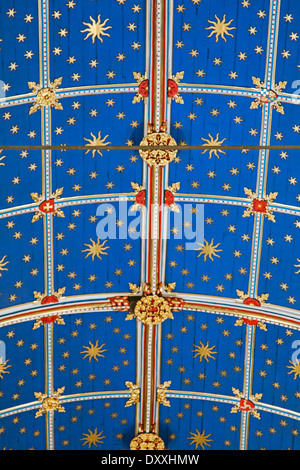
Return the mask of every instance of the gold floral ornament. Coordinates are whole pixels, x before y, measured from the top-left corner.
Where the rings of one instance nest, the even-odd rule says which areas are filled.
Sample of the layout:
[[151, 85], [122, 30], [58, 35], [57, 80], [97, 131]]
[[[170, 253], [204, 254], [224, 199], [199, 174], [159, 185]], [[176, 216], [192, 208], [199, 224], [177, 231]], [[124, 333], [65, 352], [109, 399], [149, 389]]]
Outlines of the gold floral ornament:
[[130, 450], [164, 450], [165, 448], [164, 442], [157, 434], [153, 433], [148, 433], [144, 432], [139, 434], [136, 437], [131, 440], [130, 445]]
[[[176, 287], [176, 282], [168, 283], [167, 285], [161, 282], [160, 282], [157, 287], [157, 292], [156, 290], [157, 295], [161, 295], [164, 292], [171, 293]], [[172, 298], [168, 298], [168, 301], [174, 300], [178, 300], [180, 299]], [[181, 298], [180, 300], [182, 300]]]
[[232, 390], [234, 394], [238, 399], [239, 397], [239, 404], [237, 404], [231, 409], [231, 413], [236, 413], [239, 411], [246, 411], [253, 415], [255, 417], [259, 419], [260, 419], [260, 414], [257, 410], [255, 406], [256, 403], [261, 399], [263, 394], [261, 392], [260, 394], [256, 393], [255, 395], [250, 395], [249, 399], [246, 399], [243, 395], [238, 389], [232, 388]]
[[57, 199], [59, 199], [63, 192], [63, 188], [58, 188], [55, 192], [51, 194], [51, 198], [47, 200], [44, 200], [42, 195], [32, 192], [30, 194], [33, 200], [37, 204], [39, 204], [38, 211], [36, 211], [32, 218], [32, 222], [34, 222], [45, 216], [45, 214], [52, 214], [58, 217], [65, 217], [64, 212], [60, 209], [55, 207], [55, 203]]
[[171, 211], [179, 213], [180, 211], [179, 205], [175, 203], [174, 195], [180, 188], [180, 182], [176, 182], [171, 185], [166, 187], [164, 195], [164, 203], [168, 206]]
[[184, 75], [184, 71], [180, 71], [182, 72], [178, 72], [169, 79], [168, 80], [168, 97], [175, 100], [176, 103], [184, 104], [184, 100], [178, 92], [179, 88], [178, 86]]
[[262, 305], [263, 304], [265, 304], [269, 297], [269, 294], [265, 293], [255, 297], [256, 298], [249, 297], [248, 294], [247, 294], [242, 291], [237, 289], [236, 291], [240, 301], [242, 301], [244, 305], [258, 306], [258, 307]]
[[63, 77], [59, 77], [49, 84], [48, 87], [41, 87], [43, 86], [32, 81], [28, 82], [28, 87], [36, 94], [36, 98], [33, 105], [29, 108], [29, 114], [31, 114], [42, 108], [46, 106], [54, 107], [56, 109], [62, 110], [63, 108], [62, 104], [58, 100], [56, 94], [57, 89], [60, 84], [61, 86], [62, 78]]
[[167, 400], [166, 395], [166, 389], [171, 386], [171, 381], [165, 381], [165, 382], [157, 387], [157, 401], [158, 403], [163, 405], [169, 407], [171, 406], [169, 400]]
[[32, 303], [36, 303], [39, 302], [43, 305], [51, 303], [57, 303], [62, 298], [64, 293], [65, 293], [66, 287], [62, 287], [53, 293], [48, 295], [46, 293], [42, 293], [35, 291], [33, 293], [36, 300]]
[[132, 294], [135, 295], [139, 294], [141, 292], [142, 288], [141, 286], [133, 283], [129, 283], [129, 287], [131, 291]]
[[[153, 149], [140, 149], [139, 152], [142, 159], [147, 162], [148, 166], [164, 166], [175, 158], [177, 153], [177, 149]], [[163, 126], [161, 131], [157, 132], [151, 132], [146, 135], [141, 141], [140, 146], [151, 146], [155, 147], [164, 146], [176, 146], [177, 144], [175, 140], [170, 135], [165, 132], [165, 126]]]
[[79, 31], [83, 33], [87, 32], [87, 36], [83, 39], [85, 40], [91, 36], [92, 38], [92, 42], [94, 43], [96, 38], [97, 38], [102, 42], [104, 41], [103, 40], [101, 36], [106, 36], [110, 37], [109, 33], [104, 32], [113, 27], [109, 26], [104, 27], [109, 19], [109, 18], [105, 19], [101, 24], [101, 15], [99, 14], [97, 18], [97, 21], [90, 16], [91, 23], [87, 23], [83, 22], [82, 23], [87, 26], [87, 28], [83, 30]]
[[51, 316], [43, 317], [36, 320], [33, 326], [33, 329], [36, 329], [43, 325], [52, 323], [56, 323], [62, 325], [66, 324], [65, 323], [64, 319], [61, 316], [57, 315], [53, 315]]
[[130, 396], [129, 400], [125, 403], [125, 407], [128, 407], [134, 404], [135, 404], [139, 403], [140, 399], [140, 388], [136, 385], [129, 381], [126, 381], [125, 384], [127, 388], [128, 388], [130, 392]]
[[257, 326], [261, 329], [265, 331], [267, 331], [267, 327], [263, 321], [255, 319], [253, 319], [249, 317], [245, 317], [237, 319], [234, 325], [237, 326], [241, 326], [244, 324], [252, 325]]
[[36, 418], [41, 416], [45, 413], [51, 411], [65, 412], [65, 408], [60, 404], [59, 398], [65, 390], [65, 386], [57, 389], [58, 390], [52, 394], [54, 395], [48, 396], [39, 392], [34, 392], [34, 394], [37, 400], [42, 402], [41, 406], [35, 415]]
[[269, 221], [275, 222], [275, 217], [272, 210], [269, 208], [269, 204], [271, 204], [276, 198], [278, 194], [277, 192], [273, 192], [268, 195], [265, 195], [264, 198], [258, 198], [256, 194], [252, 190], [245, 187], [244, 189], [245, 193], [251, 201], [251, 206], [246, 209], [241, 217], [248, 217], [252, 214], [256, 213], [260, 213], [265, 216], [266, 216]]
[[278, 85], [276, 83], [272, 89], [267, 89], [264, 82], [263, 82], [258, 78], [253, 76], [252, 79], [254, 85], [255, 85], [256, 89], [260, 91], [260, 96], [255, 99], [255, 100], [251, 102], [250, 109], [257, 109], [258, 107], [268, 103], [275, 108], [278, 113], [284, 114], [284, 109], [281, 103], [278, 98], [278, 96], [287, 85], [287, 81], [280, 81]]
[[[139, 294], [142, 290], [143, 289], [145, 294], [148, 295], [152, 293], [151, 288], [149, 283], [144, 283], [143, 287], [137, 284], [129, 283], [129, 287], [132, 292], [133, 296]], [[171, 293], [175, 288], [176, 286], [176, 282], [165, 284], [161, 282], [157, 284], [156, 294], [161, 296], [163, 292]], [[180, 303], [181, 305], [182, 299], [178, 299], [174, 297], [175, 298], [168, 298], [166, 299], [170, 302], [171, 302], [172, 308], [174, 303], [178, 308]]]
[[164, 321], [169, 318], [174, 319], [171, 309], [170, 305], [168, 301], [162, 297], [155, 294], [153, 295], [150, 294], [142, 297], [136, 304], [134, 309], [134, 313], [132, 315], [131, 313], [126, 316], [125, 320], [130, 320], [135, 317], [139, 319], [142, 323], [149, 325], [155, 325]]
[[135, 197], [135, 201], [133, 205], [130, 207], [130, 211], [136, 211], [142, 207], [146, 205], [146, 191], [145, 187], [134, 182], [131, 182], [132, 189], [134, 190]]
[[138, 87], [138, 91], [134, 97], [132, 101], [133, 104], [139, 102], [143, 99], [145, 100], [148, 97], [149, 93], [149, 81], [146, 77], [146, 75], [142, 75], [141, 73], [137, 72], [133, 72], [133, 76], [136, 81], [137, 81]]

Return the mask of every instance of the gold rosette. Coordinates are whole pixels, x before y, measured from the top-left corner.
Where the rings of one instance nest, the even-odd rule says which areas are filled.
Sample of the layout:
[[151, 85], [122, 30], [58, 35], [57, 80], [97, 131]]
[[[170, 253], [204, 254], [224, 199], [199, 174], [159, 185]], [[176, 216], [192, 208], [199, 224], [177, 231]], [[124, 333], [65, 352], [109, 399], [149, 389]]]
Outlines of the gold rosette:
[[173, 319], [173, 316], [169, 302], [164, 298], [155, 294], [151, 295], [144, 296], [137, 302], [134, 310], [134, 314], [128, 314], [125, 320], [129, 320], [134, 317], [138, 318], [142, 323], [151, 325], [155, 325], [162, 322], [168, 318]]
[[157, 435], [153, 433], [145, 433], [145, 432], [137, 435], [136, 437], [131, 440], [130, 445], [130, 450], [164, 450], [165, 448], [164, 441]]
[[[149, 166], [163, 166], [172, 161], [175, 157], [177, 153], [177, 149], [149, 149], [142, 150], [142, 149], [138, 151], [143, 160], [147, 162]], [[162, 146], [176, 146], [177, 144], [175, 140], [168, 134], [164, 132], [155, 132], [147, 135], [143, 138], [140, 144], [142, 146], [155, 146], [153, 147]]]

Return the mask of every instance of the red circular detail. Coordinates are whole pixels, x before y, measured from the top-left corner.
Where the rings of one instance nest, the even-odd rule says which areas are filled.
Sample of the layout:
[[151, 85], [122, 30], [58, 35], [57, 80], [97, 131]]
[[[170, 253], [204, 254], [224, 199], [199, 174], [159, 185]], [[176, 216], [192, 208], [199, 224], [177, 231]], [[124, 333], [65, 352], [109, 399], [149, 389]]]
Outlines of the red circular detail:
[[243, 303], [247, 305], [260, 306], [261, 306], [260, 302], [257, 299], [248, 297], [248, 298], [245, 299]]
[[168, 97], [172, 98], [173, 97], [178, 93], [178, 85], [173, 79], [169, 79], [168, 82]]

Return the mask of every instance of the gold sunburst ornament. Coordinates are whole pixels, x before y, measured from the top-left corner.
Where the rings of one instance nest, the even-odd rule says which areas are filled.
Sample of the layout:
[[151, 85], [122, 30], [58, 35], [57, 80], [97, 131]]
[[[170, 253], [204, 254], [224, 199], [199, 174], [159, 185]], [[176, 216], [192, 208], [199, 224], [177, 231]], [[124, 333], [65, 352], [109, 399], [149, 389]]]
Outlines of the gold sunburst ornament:
[[[219, 138], [219, 132], [214, 139], [213, 137], [212, 137], [210, 133], [208, 134], [210, 139], [206, 139], [202, 137], [201, 138], [205, 143], [204, 142], [203, 146], [217, 147], [215, 146], [220, 147], [222, 144], [226, 139], [226, 138], [220, 141]], [[209, 151], [209, 160], [214, 154], [219, 160], [219, 153], [222, 153], [226, 155], [226, 152], [221, 149], [218, 149], [215, 148], [211, 149], [206, 149], [201, 153], [203, 154]]]
[[[294, 264], [294, 265], [296, 268], [300, 268], [300, 264]], [[298, 271], [295, 271], [295, 274], [299, 274], [300, 273], [300, 269], [296, 270]], [[297, 261], [300, 263], [300, 259], [298, 258], [297, 257]]]
[[196, 243], [200, 245], [200, 248], [196, 248], [195, 251], [200, 251], [199, 255], [196, 256], [199, 257], [203, 254], [204, 256], [204, 262], [206, 262], [208, 256], [212, 261], [214, 261], [213, 256], [220, 258], [220, 257], [221, 256], [216, 253], [223, 251], [222, 249], [217, 249], [220, 244], [221, 243], [219, 243], [215, 245], [213, 244], [214, 240], [213, 238], [209, 244], [204, 238], [204, 244]]
[[[8, 271], [8, 268], [4, 267], [10, 262], [5, 260], [5, 259], [7, 256], [8, 255], [4, 255], [2, 259], [0, 261], [0, 271], [4, 271]], [[0, 277], [2, 277], [2, 273], [0, 272]]]
[[89, 429], [88, 428], [88, 433], [82, 433], [83, 436], [85, 436], [79, 440], [84, 441], [84, 442], [82, 445], [88, 444], [89, 449], [93, 444], [96, 448], [98, 443], [103, 444], [103, 439], [105, 439], [107, 437], [102, 435], [104, 431], [100, 431], [100, 433], [99, 434], [97, 429], [96, 427], [94, 431], [92, 431]]
[[192, 357], [195, 358], [199, 356], [199, 362], [202, 362], [203, 357], [205, 359], [207, 363], [209, 362], [209, 358], [211, 358], [215, 360], [215, 358], [213, 355], [213, 354], [217, 354], [217, 351], [213, 351], [213, 349], [216, 347], [214, 346], [209, 347], [209, 342], [208, 340], [205, 346], [200, 340], [199, 343], [201, 345], [197, 345], [193, 344], [193, 347], [194, 345], [196, 349], [190, 351], [197, 353]]
[[12, 366], [10, 365], [8, 365], [8, 360], [4, 361], [6, 362], [2, 362], [2, 356], [0, 359], [0, 378], [3, 379], [3, 374], [7, 374], [11, 373], [7, 370], [6, 369], [10, 367]]
[[218, 18], [216, 14], [215, 13], [215, 17], [217, 21], [214, 21], [208, 20], [208, 22], [213, 25], [205, 28], [205, 29], [210, 30], [212, 30], [208, 37], [210, 37], [214, 34], [216, 35], [216, 39], [215, 42], [218, 42], [219, 38], [220, 35], [225, 42], [227, 41], [225, 35], [226, 35], [233, 37], [235, 37], [228, 31], [232, 30], [237, 28], [235, 27], [230, 27], [228, 26], [232, 23], [233, 19], [226, 23], [226, 15], [225, 13], [221, 22], [219, 18]]
[[104, 352], [107, 352], [107, 350], [102, 348], [106, 345], [105, 344], [104, 342], [101, 346], [98, 346], [98, 339], [95, 344], [92, 344], [90, 340], [89, 343], [90, 346], [83, 346], [84, 350], [79, 353], [84, 354], [86, 355], [82, 358], [84, 359], [88, 357], [89, 358], [89, 362], [91, 362], [91, 359], [95, 359], [98, 363], [98, 357], [105, 357]]
[[192, 433], [190, 430], [191, 437], [188, 437], [186, 438], [192, 441], [188, 444], [190, 445], [195, 444], [195, 449], [197, 449], [199, 444], [204, 451], [204, 446], [212, 446], [208, 443], [213, 441], [212, 439], [208, 439], [208, 438], [213, 435], [211, 434], [206, 435], [204, 429], [202, 433], [200, 433], [197, 428], [195, 433]]
[[[6, 166], [4, 165], [6, 164], [1, 161], [4, 160], [6, 157], [6, 155], [2, 155], [4, 156], [0, 156], [0, 162], [0, 166]], [[1, 148], [0, 153], [0, 155], [1, 155], [3, 151]]]
[[286, 367], [291, 369], [291, 371], [287, 373], [290, 374], [294, 374], [294, 381], [298, 376], [300, 379], [300, 363], [298, 361], [294, 362], [293, 363], [290, 359], [289, 362], [293, 365], [289, 366], [286, 366]]
[[[110, 136], [107, 135], [103, 138], [101, 138], [101, 130], [100, 132], [99, 130], [97, 138], [91, 131], [90, 134], [92, 137], [92, 139], [89, 139], [85, 138], [83, 139], [90, 143], [84, 145], [87, 147], [100, 146], [105, 146], [109, 144], [111, 144], [111, 142], [105, 142], [106, 138]], [[93, 159], [94, 157], [96, 152], [101, 156], [102, 156], [102, 152], [101, 151], [96, 149], [92, 149], [92, 157]], [[89, 149], [84, 153], [86, 154], [90, 152], [91, 150], [91, 149]]]
[[104, 240], [101, 244], [100, 241], [99, 236], [96, 243], [92, 238], [90, 238], [91, 244], [85, 243], [83, 244], [89, 248], [80, 251], [84, 252], [87, 252], [87, 255], [85, 257], [86, 259], [89, 255], [90, 256], [92, 257], [92, 261], [94, 261], [95, 255], [98, 259], [102, 260], [102, 257], [99, 255], [107, 255], [109, 254], [104, 251], [110, 248], [110, 246], [105, 246], [105, 243], [107, 243], [107, 240]]
[[83, 33], [87, 32], [87, 36], [83, 39], [85, 40], [91, 36], [92, 38], [92, 42], [94, 43], [96, 38], [97, 38], [102, 42], [104, 41], [103, 40], [101, 36], [106, 36], [110, 37], [111, 36], [107, 33], [105, 31], [112, 28], [111, 26], [105, 26], [109, 18], [108, 18], [101, 23], [101, 15], [99, 14], [97, 18], [97, 21], [90, 16], [91, 23], [87, 23], [83, 22], [82, 23], [87, 26], [87, 28], [83, 30], [79, 31]]

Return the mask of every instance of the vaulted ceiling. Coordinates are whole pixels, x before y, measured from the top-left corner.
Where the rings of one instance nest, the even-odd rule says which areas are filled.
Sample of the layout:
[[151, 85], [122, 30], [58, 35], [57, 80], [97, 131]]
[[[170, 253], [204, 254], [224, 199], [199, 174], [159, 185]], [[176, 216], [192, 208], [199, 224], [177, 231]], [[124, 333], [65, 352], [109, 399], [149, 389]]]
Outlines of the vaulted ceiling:
[[299, 108], [300, 4], [287, 0], [75, 0], [9, 0], [0, 4], [1, 129], [0, 148], [0, 232], [0, 449], [129, 450], [147, 433], [170, 450], [217, 450], [300, 449], [299, 282], [300, 271]]

